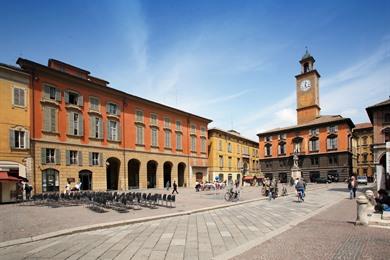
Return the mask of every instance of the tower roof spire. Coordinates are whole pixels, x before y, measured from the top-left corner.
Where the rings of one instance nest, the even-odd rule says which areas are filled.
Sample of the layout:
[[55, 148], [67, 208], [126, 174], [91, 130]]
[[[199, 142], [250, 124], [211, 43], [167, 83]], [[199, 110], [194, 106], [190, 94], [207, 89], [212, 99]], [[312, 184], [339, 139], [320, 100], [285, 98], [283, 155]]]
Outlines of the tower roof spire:
[[305, 48], [306, 50], [304, 56], [303, 54], [302, 60], [312, 57], [308, 50], [308, 48], [306, 45]]

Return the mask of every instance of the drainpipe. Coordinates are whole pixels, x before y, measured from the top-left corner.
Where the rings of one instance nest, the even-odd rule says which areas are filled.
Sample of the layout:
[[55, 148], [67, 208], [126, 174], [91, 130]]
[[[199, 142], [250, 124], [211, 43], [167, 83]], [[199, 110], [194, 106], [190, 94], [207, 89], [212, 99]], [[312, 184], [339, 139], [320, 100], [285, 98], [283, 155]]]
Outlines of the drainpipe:
[[124, 190], [127, 190], [128, 187], [126, 187], [126, 161], [125, 144], [125, 125], [125, 107], [127, 104], [125, 99], [123, 99], [122, 114], [122, 130], [123, 154], [123, 164], [124, 182]]

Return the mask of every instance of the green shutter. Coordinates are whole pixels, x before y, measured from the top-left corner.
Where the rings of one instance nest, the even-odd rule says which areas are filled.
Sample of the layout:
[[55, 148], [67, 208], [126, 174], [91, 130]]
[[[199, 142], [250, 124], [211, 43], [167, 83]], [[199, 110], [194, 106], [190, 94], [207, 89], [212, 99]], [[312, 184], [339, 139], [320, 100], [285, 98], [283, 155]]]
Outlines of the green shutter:
[[46, 164], [46, 149], [45, 148], [41, 148], [41, 162], [42, 164]]
[[121, 112], [120, 107], [121, 106], [117, 105], [117, 111], [116, 115], [120, 115]]
[[78, 121], [79, 125], [79, 130], [78, 134], [79, 136], [83, 136], [84, 135], [84, 131], [83, 124], [84, 126], [83, 121], [83, 115], [81, 114], [79, 114], [79, 123]]
[[103, 153], [99, 153], [99, 162], [100, 166], [103, 166]]
[[10, 146], [12, 149], [15, 148], [15, 130], [11, 129], [10, 128], [9, 134], [9, 138]]
[[64, 91], [64, 95], [65, 103], [68, 104], [69, 102], [69, 92], [68, 91]]
[[99, 123], [99, 139], [103, 139], [103, 122], [102, 118], [100, 118]]
[[56, 108], [50, 108], [50, 128], [51, 132], [57, 132], [57, 112]]
[[28, 149], [30, 148], [30, 135], [29, 131], [26, 131], [25, 134], [25, 148]]
[[44, 92], [44, 96], [43, 94], [44, 99], [50, 99], [50, 87], [46, 85], [43, 87]]
[[55, 149], [55, 156], [56, 164], [59, 165], [61, 164], [61, 157], [60, 150], [59, 149]]
[[83, 156], [82, 155], [82, 151], [78, 151], [78, 160], [79, 166], [82, 166], [83, 164], [83, 160], [82, 162]]
[[15, 105], [19, 105], [19, 97], [20, 99], [19, 94], [19, 89], [17, 88], [13, 88], [13, 104]]
[[44, 131], [50, 131], [51, 128], [50, 127], [51, 123], [50, 125], [50, 111], [49, 107], [44, 106], [43, 108], [44, 120], [43, 119], [44, 126], [43, 124]]
[[94, 116], [90, 116], [89, 118], [90, 128], [89, 130], [90, 134], [89, 136], [93, 138], [95, 137], [95, 126], [94, 128], [95, 122], [95, 118]]
[[19, 89], [19, 105], [24, 106], [25, 106], [25, 90], [23, 89]]
[[73, 119], [74, 115], [73, 117], [73, 112], [68, 112], [67, 115], [68, 130], [68, 134], [71, 135], [75, 134], [74, 133], [74, 128]]
[[61, 91], [57, 89], [55, 89], [55, 100], [59, 102], [61, 102]]
[[92, 152], [89, 152], [89, 166], [92, 166]]
[[107, 121], [107, 128], [106, 126], [107, 134], [107, 140], [111, 140], [112, 134], [111, 136], [109, 125], [110, 125], [110, 121]]
[[68, 150], [66, 150], [66, 165], [70, 165], [70, 151]]
[[78, 106], [83, 106], [84, 102], [83, 101], [83, 97], [84, 96], [80, 95], [79, 94], [77, 102]]
[[120, 122], [117, 122], [117, 141], [121, 141], [121, 127]]

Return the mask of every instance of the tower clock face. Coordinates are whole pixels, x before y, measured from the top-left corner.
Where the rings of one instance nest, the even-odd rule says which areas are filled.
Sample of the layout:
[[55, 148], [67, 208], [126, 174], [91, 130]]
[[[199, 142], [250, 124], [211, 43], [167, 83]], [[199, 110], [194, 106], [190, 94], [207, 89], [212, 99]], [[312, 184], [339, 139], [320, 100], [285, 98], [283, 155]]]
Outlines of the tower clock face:
[[303, 80], [300, 85], [300, 89], [303, 91], [306, 91], [310, 89], [311, 88], [311, 84], [310, 80]]

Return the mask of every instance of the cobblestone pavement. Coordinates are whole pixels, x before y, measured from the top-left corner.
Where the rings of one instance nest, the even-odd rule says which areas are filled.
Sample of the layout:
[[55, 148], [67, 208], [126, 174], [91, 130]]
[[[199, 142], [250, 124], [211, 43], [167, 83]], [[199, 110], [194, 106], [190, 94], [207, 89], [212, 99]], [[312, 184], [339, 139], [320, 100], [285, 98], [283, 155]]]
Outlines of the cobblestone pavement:
[[234, 259], [306, 259], [381, 259], [385, 260], [390, 259], [390, 229], [358, 226], [353, 225], [356, 218], [356, 200], [345, 199], [330, 208], [324, 212], [313, 217], [303, 222], [291, 229], [255, 247]]
[[[346, 191], [340, 187], [327, 190], [316, 190], [309, 192], [304, 203], [297, 203], [295, 197], [285, 197], [270, 201], [258, 201], [222, 209], [211, 210], [206, 212], [123, 226], [75, 234], [8, 247], [0, 248], [0, 259], [98, 259], [208, 259], [225, 253], [260, 237], [265, 236], [270, 232], [285, 228], [293, 221], [309, 215], [325, 206], [332, 204], [347, 196]], [[313, 239], [314, 243], [321, 243]]]
[[[179, 195], [176, 196], [176, 208], [159, 207], [158, 209], [142, 208], [142, 210], [131, 210], [127, 213], [121, 213], [111, 210], [105, 213], [101, 214], [92, 211], [82, 206], [63, 207], [55, 208], [36, 206], [29, 206], [18, 204], [6, 204], [0, 205], [0, 214], [1, 218], [0, 225], [0, 242], [21, 238], [34, 236], [60, 230], [88, 225], [127, 220], [181, 212], [215, 206], [231, 204], [231, 202], [226, 202], [223, 197], [226, 190], [194, 192], [196, 190], [189, 188], [179, 188]], [[260, 187], [243, 187], [240, 201], [244, 201], [263, 197], [260, 194]], [[160, 193], [169, 193], [165, 190], [157, 189], [139, 190], [143, 192]], [[321, 184], [309, 184], [308, 188], [320, 188], [327, 185]]]

